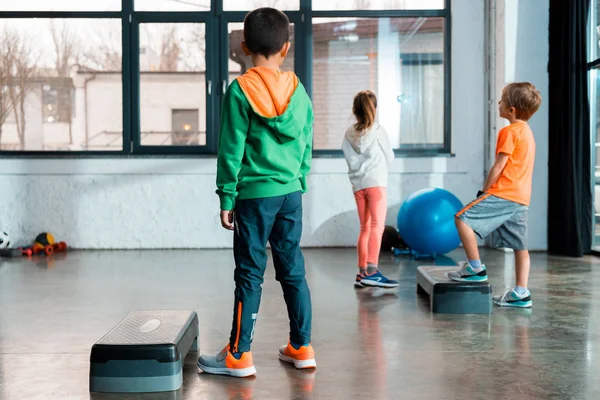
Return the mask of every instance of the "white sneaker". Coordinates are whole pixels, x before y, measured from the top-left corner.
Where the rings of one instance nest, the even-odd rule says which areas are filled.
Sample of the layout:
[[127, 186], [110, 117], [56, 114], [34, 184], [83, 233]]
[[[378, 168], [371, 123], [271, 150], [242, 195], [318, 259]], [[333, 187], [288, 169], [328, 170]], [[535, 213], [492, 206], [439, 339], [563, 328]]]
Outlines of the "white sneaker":
[[236, 359], [229, 350], [229, 344], [223, 350], [216, 355], [201, 355], [198, 360], [197, 365], [199, 369], [206, 373], [212, 374], [227, 375], [235, 377], [248, 377], [256, 374], [256, 370], [253, 364], [252, 353], [250, 352], [243, 352], [240, 359]]
[[488, 280], [486, 266], [482, 264], [480, 268], [476, 269], [472, 267], [468, 261], [463, 261], [459, 263], [460, 270], [448, 272], [447, 277], [453, 281], [462, 282], [484, 282]]
[[514, 289], [508, 289], [503, 295], [499, 296], [494, 296], [493, 299], [494, 304], [503, 307], [531, 308], [532, 306], [531, 294], [528, 289], [523, 295], [518, 294]]

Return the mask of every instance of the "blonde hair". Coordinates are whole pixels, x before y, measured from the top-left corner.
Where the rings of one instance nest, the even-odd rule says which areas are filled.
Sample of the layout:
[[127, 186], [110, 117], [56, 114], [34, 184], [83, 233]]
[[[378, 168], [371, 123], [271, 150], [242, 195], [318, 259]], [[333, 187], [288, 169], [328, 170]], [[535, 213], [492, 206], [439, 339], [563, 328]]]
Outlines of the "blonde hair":
[[507, 107], [514, 107], [516, 111], [516, 118], [526, 121], [529, 120], [540, 107], [542, 100], [540, 93], [535, 87], [534, 85], [528, 82], [515, 82], [504, 87], [501, 100], [505, 105]]
[[357, 131], [363, 133], [365, 132], [374, 125], [375, 121], [377, 105], [377, 96], [372, 92], [368, 90], [359, 92], [354, 98], [353, 107], [353, 112], [358, 122], [353, 126]]

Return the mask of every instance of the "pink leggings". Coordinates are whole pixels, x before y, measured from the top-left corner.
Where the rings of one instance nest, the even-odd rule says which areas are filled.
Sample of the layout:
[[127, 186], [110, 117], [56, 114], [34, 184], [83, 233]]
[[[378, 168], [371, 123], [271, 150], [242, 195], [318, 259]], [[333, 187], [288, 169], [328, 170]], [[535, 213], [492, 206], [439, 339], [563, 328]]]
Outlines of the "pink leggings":
[[358, 248], [358, 266], [361, 268], [366, 268], [368, 264], [378, 265], [382, 236], [384, 231], [387, 208], [386, 187], [374, 187], [361, 190], [354, 193], [355, 198], [357, 205], [360, 223], [360, 233], [357, 246]]

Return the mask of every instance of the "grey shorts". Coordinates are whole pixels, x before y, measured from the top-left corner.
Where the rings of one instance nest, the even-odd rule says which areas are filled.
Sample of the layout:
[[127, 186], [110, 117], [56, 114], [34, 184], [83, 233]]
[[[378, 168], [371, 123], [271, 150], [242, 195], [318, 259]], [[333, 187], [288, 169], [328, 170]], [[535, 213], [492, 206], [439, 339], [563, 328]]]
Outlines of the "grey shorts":
[[516, 250], [527, 250], [527, 231], [528, 207], [524, 205], [507, 200], [488, 194], [484, 194], [463, 208], [456, 216], [474, 230], [479, 237], [483, 238], [493, 233], [492, 242], [495, 247], [499, 247], [510, 248]]

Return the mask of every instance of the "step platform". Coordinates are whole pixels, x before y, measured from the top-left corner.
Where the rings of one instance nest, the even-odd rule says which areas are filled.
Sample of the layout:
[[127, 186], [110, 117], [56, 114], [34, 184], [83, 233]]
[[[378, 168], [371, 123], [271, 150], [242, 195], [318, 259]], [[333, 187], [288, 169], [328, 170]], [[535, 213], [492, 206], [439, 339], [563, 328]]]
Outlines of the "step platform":
[[447, 276], [448, 272], [457, 270], [458, 267], [421, 266], [417, 268], [417, 293], [429, 295], [430, 309], [432, 313], [465, 314], [488, 314], [492, 312], [492, 286], [487, 282], [478, 282], [468, 283], [452, 281]]
[[199, 324], [196, 312], [189, 310], [138, 310], [131, 313], [92, 347], [90, 358], [90, 391], [109, 393], [143, 393], [176, 391], [181, 387], [183, 380], [183, 364], [188, 351], [198, 351]]
[[20, 257], [23, 255], [21, 250], [12, 248], [13, 249], [4, 249], [0, 250], [0, 257], [11, 258]]

